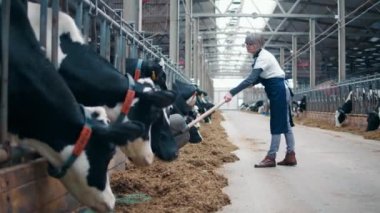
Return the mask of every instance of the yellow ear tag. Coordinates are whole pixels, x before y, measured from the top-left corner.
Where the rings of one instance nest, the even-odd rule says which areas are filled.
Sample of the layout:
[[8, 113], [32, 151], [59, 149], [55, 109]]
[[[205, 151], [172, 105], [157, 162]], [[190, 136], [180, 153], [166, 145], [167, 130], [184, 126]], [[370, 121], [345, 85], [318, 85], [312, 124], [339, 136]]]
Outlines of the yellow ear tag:
[[152, 76], [151, 77], [154, 82], [156, 80], [156, 76], [155, 71], [152, 71]]

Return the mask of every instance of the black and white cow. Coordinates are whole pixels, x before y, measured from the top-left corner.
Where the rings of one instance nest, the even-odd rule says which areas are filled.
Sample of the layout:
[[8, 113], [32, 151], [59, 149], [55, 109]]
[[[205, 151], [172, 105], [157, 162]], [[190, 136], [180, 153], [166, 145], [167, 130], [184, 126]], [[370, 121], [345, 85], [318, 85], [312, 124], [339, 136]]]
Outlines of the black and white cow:
[[307, 104], [306, 95], [303, 95], [303, 96], [299, 103], [299, 112], [303, 113], [304, 112], [305, 112], [307, 108]]
[[[151, 132], [152, 141], [152, 149], [156, 156], [163, 160], [168, 161], [174, 160], [178, 157], [178, 153], [179, 147], [176, 141], [177, 141], [175, 137], [172, 133], [172, 126], [175, 125], [172, 121], [173, 120], [169, 114], [168, 108], [163, 108], [164, 113], [161, 113], [157, 120], [153, 122]], [[159, 61], [144, 60], [138, 59], [132, 59], [128, 58], [126, 61], [126, 72], [133, 76], [136, 81], [141, 77], [146, 78], [150, 78], [160, 89], [167, 90], [166, 79], [166, 75], [163, 70], [164, 64], [163, 60]], [[133, 69], [134, 65], [137, 68]]]
[[[192, 115], [192, 110], [195, 105], [196, 101], [196, 88], [194, 85], [190, 84], [177, 80], [177, 81], [173, 83], [173, 89], [177, 94], [176, 100], [172, 106], [171, 110], [171, 114], [180, 114], [180, 115], [185, 117], [186, 123], [190, 123], [191, 121], [195, 119], [195, 117], [193, 113]], [[189, 138], [189, 142], [194, 143], [198, 143], [202, 141], [202, 137], [197, 127], [193, 126], [188, 130], [190, 135]], [[181, 133], [184, 134], [186, 133]], [[183, 144], [185, 143], [180, 143]]]
[[367, 126], [366, 131], [373, 131], [378, 129], [380, 124], [380, 118], [379, 111], [377, 110], [373, 111], [372, 111], [368, 113], [367, 120]]
[[253, 103], [249, 106], [250, 111], [257, 112], [258, 112], [259, 108], [264, 105], [264, 100], [259, 100]]
[[[203, 91], [198, 88], [197, 90], [197, 94], [196, 105], [198, 108], [198, 112], [201, 114], [205, 113], [207, 111], [213, 107], [215, 105], [207, 101], [206, 96], [207, 96], [207, 92]], [[205, 117], [204, 120], [205, 123], [211, 123], [211, 118], [212, 112], [211, 114]]]
[[[128, 147], [124, 147], [122, 150], [128, 157], [133, 162], [138, 165], [150, 165], [153, 161], [152, 147], [163, 146], [166, 141], [161, 141], [167, 138], [157, 137], [150, 137], [152, 132], [161, 132], [166, 131], [170, 133], [170, 130], [162, 129], [167, 125], [152, 125], [154, 121], [160, 118], [162, 122], [170, 122], [164, 116], [160, 116], [161, 113], [165, 113], [162, 108], [167, 106], [173, 102], [175, 98], [175, 93], [171, 91], [155, 91], [153, 83], [149, 78], [139, 79], [137, 83], [132, 78], [127, 78], [120, 73], [107, 61], [85, 44], [82, 36], [73, 19], [65, 13], [59, 12], [59, 35], [58, 68], [59, 72], [69, 86], [78, 101], [87, 106], [105, 106], [110, 119], [113, 123], [119, 118], [121, 114], [127, 114], [123, 119], [130, 120], [137, 120], [143, 122], [146, 127], [145, 133], [139, 140], [132, 143], [128, 143]], [[37, 36], [39, 36], [39, 22], [40, 5], [28, 2], [28, 15]], [[164, 156], [164, 160], [171, 160], [176, 158], [178, 154], [173, 148], [169, 147], [169, 151], [162, 148], [154, 151], [165, 151], [165, 154], [161, 153], [155, 153], [159, 157]], [[129, 93], [137, 95], [131, 99], [127, 105]], [[48, 9], [48, 20], [50, 20], [51, 14], [51, 9]], [[48, 21], [48, 29], [51, 29], [51, 21]], [[49, 44], [46, 49], [49, 51], [51, 48]], [[52, 30], [48, 30], [48, 38], [51, 31]], [[48, 51], [48, 57], [52, 56]], [[158, 129], [152, 131], [152, 127]], [[168, 141], [169, 145], [173, 142]], [[127, 113], [125, 109], [129, 109]]]
[[[376, 107], [373, 111], [369, 112], [367, 118], [367, 126], [366, 131], [373, 131], [378, 129], [380, 125], [380, 103], [379, 101]], [[377, 99], [378, 101], [380, 100], [378, 99]]]
[[292, 111], [297, 117], [301, 115], [302, 113], [306, 111], [306, 95], [302, 95], [304, 96], [300, 99], [302, 100], [294, 101], [292, 101]]
[[341, 127], [343, 122], [346, 120], [348, 114], [352, 112], [352, 91], [350, 91], [343, 105], [336, 110], [335, 115], [335, 126], [337, 127]]
[[162, 90], [167, 90], [166, 79], [166, 74], [164, 71], [164, 60], [161, 58], [159, 61], [158, 59], [154, 60], [146, 60], [134, 58], [128, 58], [125, 60], [125, 64], [126, 68], [125, 71], [134, 77], [135, 81], [141, 78], [151, 78], [155, 84], [159, 86]]
[[[123, 145], [129, 140], [133, 140], [141, 135], [144, 129], [144, 125], [136, 122], [119, 123], [108, 126], [100, 122], [85, 116], [83, 107], [79, 105], [65, 82], [44, 55], [29, 23], [24, 5], [18, 0], [12, 0], [10, 15], [9, 48], [8, 128], [10, 134], [21, 139], [47, 159], [51, 166], [51, 173], [61, 181], [69, 192], [81, 203], [92, 208], [97, 211], [104, 212], [113, 209], [115, 204], [115, 198], [111, 190], [107, 173], [107, 167], [115, 151], [115, 145]], [[1, 10], [3, 5], [0, 0]]]
[[249, 105], [246, 103], [242, 103], [239, 108], [241, 109], [239, 110], [248, 110], [249, 109]]
[[[177, 157], [179, 147], [176, 141], [180, 140], [179, 137], [172, 134], [173, 130], [178, 128], [184, 125], [177, 125], [181, 121], [170, 115], [168, 118], [169, 112], [165, 111], [157, 120], [153, 122], [151, 133], [152, 138], [157, 138], [152, 144], [152, 149], [155, 154], [161, 159], [166, 161], [170, 161], [176, 159]], [[136, 81], [141, 78], [149, 78], [153, 80], [154, 84], [158, 86], [160, 89], [167, 90], [166, 79], [166, 74], [164, 71], [164, 62], [162, 58], [159, 60], [147, 60], [139, 59], [127, 58], [125, 62], [126, 62], [126, 73], [132, 75]], [[157, 128], [158, 125], [161, 128]], [[168, 120], [168, 122], [164, 121]]]

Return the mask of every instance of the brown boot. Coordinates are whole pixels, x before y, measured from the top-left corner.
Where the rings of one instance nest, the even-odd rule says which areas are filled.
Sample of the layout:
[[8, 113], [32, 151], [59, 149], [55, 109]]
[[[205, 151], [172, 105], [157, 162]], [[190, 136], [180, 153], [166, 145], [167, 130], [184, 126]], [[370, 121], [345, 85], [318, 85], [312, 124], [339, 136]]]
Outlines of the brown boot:
[[276, 167], [276, 163], [275, 159], [269, 156], [266, 156], [260, 163], [256, 164], [255, 163], [255, 168], [261, 168], [272, 167]]
[[290, 151], [292, 152], [286, 153], [286, 155], [283, 161], [278, 162], [277, 165], [286, 166], [293, 166], [297, 165], [297, 161], [295, 156], [295, 152], [294, 151]]

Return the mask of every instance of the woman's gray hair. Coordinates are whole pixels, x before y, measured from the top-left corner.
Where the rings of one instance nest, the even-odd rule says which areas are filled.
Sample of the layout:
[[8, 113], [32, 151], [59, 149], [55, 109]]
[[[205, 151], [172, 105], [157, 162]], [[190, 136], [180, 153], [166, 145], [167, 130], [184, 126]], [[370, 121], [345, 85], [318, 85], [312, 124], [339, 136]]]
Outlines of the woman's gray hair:
[[245, 42], [247, 44], [258, 44], [260, 48], [263, 46], [265, 41], [264, 40], [263, 36], [259, 34], [253, 33], [249, 33], [246, 35]]

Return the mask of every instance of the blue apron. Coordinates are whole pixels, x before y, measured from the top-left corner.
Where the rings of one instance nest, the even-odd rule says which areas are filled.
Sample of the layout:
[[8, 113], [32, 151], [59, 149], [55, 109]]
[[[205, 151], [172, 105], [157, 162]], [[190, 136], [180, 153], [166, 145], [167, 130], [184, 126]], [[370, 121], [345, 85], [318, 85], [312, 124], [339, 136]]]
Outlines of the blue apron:
[[260, 78], [260, 82], [264, 85], [266, 94], [270, 101], [270, 126], [271, 134], [280, 134], [289, 132], [288, 126], [288, 122], [287, 118], [288, 114], [288, 105], [286, 99], [286, 89], [284, 81], [284, 78], [274, 78], [266, 79]]

